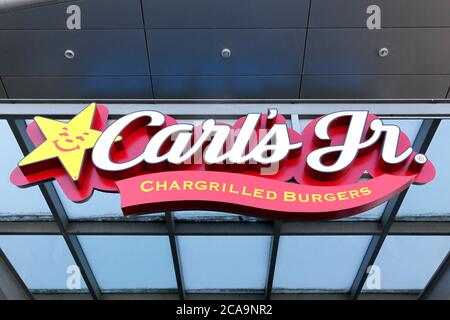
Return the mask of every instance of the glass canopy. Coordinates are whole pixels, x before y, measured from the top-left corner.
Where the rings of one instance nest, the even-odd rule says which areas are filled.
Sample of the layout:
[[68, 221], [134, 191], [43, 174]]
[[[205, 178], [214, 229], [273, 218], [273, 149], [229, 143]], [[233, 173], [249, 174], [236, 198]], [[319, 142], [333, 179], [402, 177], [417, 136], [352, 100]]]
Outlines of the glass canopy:
[[[62, 202], [66, 216], [62, 218], [49, 209], [49, 205], [38, 187], [23, 189], [16, 188], [9, 181], [9, 174], [23, 155], [6, 119], [0, 121], [0, 150], [9, 150], [3, 154], [0, 169], [0, 248], [29, 291], [37, 298], [71, 293], [96, 298], [106, 295], [141, 295], [145, 297], [155, 295], [186, 298], [207, 293], [221, 297], [253, 295], [262, 298], [299, 297], [308, 293], [318, 297], [332, 294], [336, 297], [356, 297], [377, 294], [387, 298], [403, 293], [414, 299], [425, 290], [450, 251], [450, 199], [445, 193], [450, 182], [450, 120], [442, 120], [432, 139], [427, 154], [435, 164], [438, 174], [434, 182], [424, 186], [409, 188], [395, 218], [385, 230], [383, 215], [390, 214], [390, 206], [385, 203], [371, 210], [348, 218], [323, 222], [282, 222], [217, 211], [182, 211], [155, 213], [134, 217], [124, 217], [120, 210], [120, 198], [118, 194], [96, 192], [89, 201], [79, 204], [68, 201], [57, 184], [53, 184], [57, 198]], [[385, 121], [400, 126], [412, 142], [417, 138], [424, 119], [386, 119]], [[311, 121], [300, 116], [300, 121], [288, 123], [296, 130], [301, 130]], [[366, 278], [359, 276], [371, 260], [376, 279], [371, 272]], [[74, 286], [73, 277], [80, 274], [79, 285]]]

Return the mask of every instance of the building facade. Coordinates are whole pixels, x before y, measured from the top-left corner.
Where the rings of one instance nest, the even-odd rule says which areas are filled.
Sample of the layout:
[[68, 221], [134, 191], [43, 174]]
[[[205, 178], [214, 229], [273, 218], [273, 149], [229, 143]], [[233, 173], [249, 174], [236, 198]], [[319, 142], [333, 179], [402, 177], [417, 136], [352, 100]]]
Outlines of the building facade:
[[[440, 299], [450, 298], [450, 203], [446, 194], [450, 176], [449, 136], [450, 132], [449, 69], [450, 2], [441, 0], [422, 1], [280, 0], [214, 2], [202, 0], [120, 0], [38, 1], [0, 1], [0, 123], [2, 159], [0, 170], [0, 299]], [[242, 130], [253, 115], [260, 115], [253, 129], [265, 129], [254, 146], [275, 146], [266, 153], [250, 155], [252, 148], [246, 148], [241, 162], [230, 156], [224, 166], [204, 149], [199, 163], [183, 165], [174, 158], [152, 161], [150, 156], [126, 168], [114, 169], [114, 165], [133, 160], [142, 140], [161, 147], [155, 158], [184, 138], [161, 140], [153, 137], [167, 127], [190, 126], [221, 135], [210, 123]], [[209, 184], [197, 194], [186, 192], [136, 199], [121, 189], [120, 181], [147, 175], [181, 179], [185, 173], [196, 182], [211, 179], [254, 186], [248, 201], [244, 190], [237, 196]], [[332, 146], [352, 146], [349, 138], [365, 111], [360, 139], [354, 141], [355, 157], [339, 170], [323, 171], [341, 156], [315, 162], [309, 157], [315, 150]], [[134, 114], [149, 111], [144, 124], [113, 137], [109, 151], [120, 145], [108, 166], [101, 161], [103, 140], [115, 125]], [[257, 200], [272, 191], [306, 187], [323, 196], [309, 199], [310, 206], [302, 207], [302, 196], [296, 205], [272, 199]], [[334, 187], [365, 186], [377, 182], [371, 199], [349, 194], [330, 196]], [[160, 114], [165, 123], [144, 137], [150, 119], [157, 119]], [[335, 126], [325, 125], [327, 118], [343, 112], [346, 120]], [[277, 162], [276, 178], [264, 176], [260, 168]], [[75, 141], [80, 161], [63, 157]], [[53, 129], [64, 142], [63, 148], [49, 136]], [[83, 131], [79, 121], [93, 106]], [[275, 157], [278, 151], [287, 153], [276, 160], [264, 162], [263, 157]], [[72, 122], [78, 133], [72, 138], [68, 136]], [[276, 139], [263, 141], [273, 128]], [[377, 142], [363, 144], [379, 134]], [[154, 188], [154, 179], [142, 188]], [[42, 149], [46, 142], [57, 149]], [[193, 146], [202, 137], [192, 137]], [[316, 139], [332, 142], [315, 144]], [[387, 175], [396, 179], [381, 181]], [[388, 156], [390, 144], [394, 153]]]

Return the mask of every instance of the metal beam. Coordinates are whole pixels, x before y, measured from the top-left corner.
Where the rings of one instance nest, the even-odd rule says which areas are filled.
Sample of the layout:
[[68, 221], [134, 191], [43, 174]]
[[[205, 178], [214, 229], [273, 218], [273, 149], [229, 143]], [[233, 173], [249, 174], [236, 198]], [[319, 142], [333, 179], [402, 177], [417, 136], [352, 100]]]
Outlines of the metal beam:
[[[280, 235], [285, 236], [314, 235], [374, 235], [381, 234], [381, 227], [378, 221], [286, 221], [281, 224]], [[79, 222], [69, 221], [66, 231], [71, 235], [145, 235], [149, 236], [156, 235], [167, 235], [167, 228], [166, 223], [156, 222], [129, 222], [118, 219], [117, 221], [87, 221]], [[271, 224], [264, 222], [176, 222], [175, 227], [175, 235], [204, 236], [273, 236], [273, 228]], [[388, 235], [406, 235], [410, 236], [431, 235], [443, 235], [450, 236], [450, 221], [393, 221]], [[53, 221], [0, 221], [0, 235], [60, 235], [59, 226]]]
[[249, 235], [273, 235], [273, 228], [271, 223], [267, 222], [194, 222], [190, 223], [186, 222], [177, 222], [175, 225], [175, 235], [196, 235], [200, 236], [205, 235], [224, 236], [228, 235], [232, 236]]
[[433, 235], [450, 236], [450, 220], [444, 221], [397, 221], [393, 222], [389, 231], [389, 235], [409, 235], [407, 236], [422, 235], [429, 236]]
[[433, 275], [424, 289], [420, 294], [419, 299], [434, 300], [450, 300], [450, 250], [449, 252], [441, 264]]
[[[367, 110], [382, 117], [427, 118], [450, 118], [450, 104], [448, 100], [431, 103], [422, 103], [402, 101], [387, 103], [375, 103], [371, 101], [355, 103], [338, 101], [325, 103], [315, 102], [302, 103], [282, 102], [273, 102], [267, 100], [256, 102], [249, 101], [232, 104], [228, 101], [197, 101], [196, 108], [190, 108], [188, 103], [193, 103], [189, 100], [175, 103], [152, 103], [139, 101], [123, 103], [111, 102], [107, 103], [111, 118], [116, 118], [136, 111], [147, 110], [155, 110], [174, 116], [183, 116], [191, 118], [205, 118], [205, 115], [217, 118], [233, 118], [250, 113], [260, 113], [269, 107], [277, 109], [279, 113], [288, 116], [292, 114], [300, 114], [302, 118], [310, 118], [342, 110]], [[87, 106], [88, 100], [84, 103], [60, 103], [56, 102], [46, 103], [0, 103], [0, 119], [23, 119], [32, 118], [37, 115], [46, 116], [61, 119], [67, 119], [78, 113]], [[62, 105], [56, 108], [55, 103]]]
[[0, 235], [59, 235], [59, 228], [55, 222], [43, 221], [0, 221]]
[[0, 248], [0, 300], [29, 300], [34, 299], [32, 295], [25, 284], [20, 277], [2, 250]]
[[[351, 288], [350, 292], [352, 299], [357, 299], [360, 294], [368, 275], [369, 267], [374, 264], [377, 256], [391, 227], [407, 193], [408, 189], [407, 189], [395, 197], [389, 200], [381, 217], [381, 221], [380, 222], [382, 231], [381, 234], [373, 236], [360, 266]], [[413, 145], [414, 150], [420, 153], [425, 153], [439, 125], [440, 120], [424, 120], [418, 133]]]
[[280, 234], [283, 235], [371, 235], [380, 233], [381, 229], [377, 221], [322, 221], [294, 221], [284, 222], [281, 226]]
[[67, 229], [68, 233], [75, 235], [167, 235], [167, 226], [165, 222], [133, 222], [121, 221], [115, 222], [97, 221], [95, 222], [69, 222]]
[[166, 223], [167, 225], [170, 244], [175, 274], [177, 283], [178, 293], [180, 300], [183, 300], [185, 297], [184, 283], [181, 265], [181, 261], [178, 248], [177, 240], [175, 234], [175, 225], [172, 212], [166, 212], [165, 215]]
[[[93, 299], [100, 299], [101, 295], [100, 289], [86, 257], [76, 235], [72, 235], [68, 233], [67, 228], [69, 220], [64, 207], [52, 183], [50, 182], [46, 182], [39, 185], [39, 187], [58, 227], [60, 232], [64, 239], [68, 248], [72, 255], [75, 262], [79, 268], [82, 274], [86, 284]], [[11, 129], [22, 151], [25, 155], [32, 151], [34, 148], [26, 133], [26, 124], [24, 120], [8, 120]]]
[[267, 279], [265, 289], [265, 297], [267, 300], [271, 299], [273, 284], [274, 274], [276, 266], [277, 257], [279, 245], [281, 227], [282, 221], [274, 221], [273, 226], [273, 232], [271, 245], [271, 249], [269, 266]]

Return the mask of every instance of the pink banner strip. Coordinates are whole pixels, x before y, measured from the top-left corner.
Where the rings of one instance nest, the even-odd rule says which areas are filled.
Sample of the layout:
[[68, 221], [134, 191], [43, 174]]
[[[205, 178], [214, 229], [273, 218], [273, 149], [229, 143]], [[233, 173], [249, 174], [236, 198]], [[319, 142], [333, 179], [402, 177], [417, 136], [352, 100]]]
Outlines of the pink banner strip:
[[413, 181], [414, 176], [405, 176], [383, 175], [376, 178], [349, 185], [339, 186], [320, 186], [302, 185], [235, 173], [211, 171], [169, 171], [138, 176], [117, 182], [121, 198], [122, 211], [125, 215], [170, 210], [209, 210], [231, 212], [275, 219], [310, 220], [315, 219], [326, 219], [344, 217], [366, 211], [381, 204], [407, 188]]

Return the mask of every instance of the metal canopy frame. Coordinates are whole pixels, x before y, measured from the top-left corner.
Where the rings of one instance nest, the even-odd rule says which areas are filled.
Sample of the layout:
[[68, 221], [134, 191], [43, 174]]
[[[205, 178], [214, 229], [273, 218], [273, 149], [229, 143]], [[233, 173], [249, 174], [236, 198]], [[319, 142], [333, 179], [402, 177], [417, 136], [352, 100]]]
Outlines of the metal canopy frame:
[[[236, 222], [192, 222], [176, 221], [172, 212], [166, 212], [164, 221], [127, 221], [123, 219], [110, 219], [106, 221], [73, 221], [69, 219], [52, 183], [44, 183], [40, 188], [54, 219], [42, 218], [31, 221], [0, 220], [0, 235], [62, 235], [87, 284], [89, 293], [47, 292], [38, 291], [30, 293], [4, 255], [0, 255], [1, 266], [8, 266], [7, 281], [0, 281], [0, 298], [9, 298], [2, 293], [12, 282], [17, 290], [22, 290], [21, 298], [52, 299], [124, 299], [128, 298], [151, 299], [340, 299], [437, 299], [446, 299], [450, 290], [449, 272], [450, 268], [449, 253], [422, 292], [409, 291], [403, 292], [361, 292], [367, 276], [367, 268], [374, 263], [387, 235], [450, 235], [450, 221], [398, 221], [395, 217], [408, 190], [389, 201], [379, 221], [279, 221], [263, 220], [255, 222], [242, 221]], [[108, 103], [111, 120], [137, 110], [157, 110], [181, 119], [200, 119], [209, 116], [217, 118], [236, 118], [252, 112], [264, 112], [268, 108], [276, 108], [280, 114], [288, 116], [294, 129], [299, 130], [299, 119], [308, 119], [340, 110], [367, 110], [384, 118], [413, 119], [424, 119], [414, 144], [415, 150], [426, 151], [442, 119], [450, 118], [450, 104], [448, 100], [406, 101], [347, 101], [257, 100], [235, 101], [225, 100], [175, 101], [137, 100], [133, 101], [98, 101]], [[251, 236], [262, 235], [271, 236], [270, 258], [267, 265], [268, 271], [265, 289], [260, 293], [237, 292], [193, 293], [186, 292], [183, 280], [183, 275], [176, 237], [184, 235], [213, 236]], [[306, 292], [279, 293], [272, 290], [280, 237], [291, 235], [371, 235], [372, 239], [349, 292]], [[78, 240], [78, 235], [166, 235], [169, 239], [177, 285], [177, 293], [102, 292]], [[6, 119], [23, 153], [27, 155], [33, 148], [25, 132], [26, 120], [38, 115], [61, 119], [70, 118], [84, 108], [89, 101], [18, 101], [6, 100], [0, 103], [0, 119]], [[199, 103], [194, 109], [187, 104]], [[61, 103], [61, 106], [55, 107], [55, 103]]]
[[[368, 270], [374, 263], [382, 246], [392, 224], [402, 204], [408, 190], [406, 190], [395, 197], [389, 200], [382, 215], [380, 220], [382, 229], [382, 233], [373, 236], [351, 288], [350, 292], [353, 299], [357, 299], [363, 287], [368, 275]], [[424, 120], [413, 144], [413, 149], [418, 151], [420, 153], [426, 153], [427, 150], [435, 133], [436, 132], [441, 120], [437, 119], [432, 120]]]
[[[205, 100], [199, 101], [195, 108], [189, 107], [192, 101], [163, 101], [165, 102], [140, 100], [125, 103], [117, 102], [103, 102], [99, 99], [98, 104], [104, 103], [108, 105], [110, 118], [115, 119], [130, 113], [143, 110], [154, 110], [180, 118], [203, 118], [207, 115], [216, 118], [234, 118], [250, 113], [258, 113], [265, 112], [269, 108], [276, 108], [280, 114], [287, 115], [297, 114], [301, 118], [313, 118], [340, 110], [367, 110], [382, 117], [416, 118], [420, 119], [433, 118], [439, 119], [450, 118], [450, 100], [435, 100], [431, 103], [422, 103], [415, 101], [410, 102], [400, 101], [391, 101], [375, 102], [370, 100], [363, 102], [351, 102], [347, 101], [327, 102], [315, 101], [298, 103], [294, 101], [249, 101], [234, 103], [226, 100]], [[28, 103], [23, 101], [3, 103], [0, 99], [0, 119], [30, 119], [37, 115], [46, 116], [58, 119], [66, 119], [80, 112], [89, 102], [78, 102], [64, 103], [54, 102]], [[59, 107], [55, 107], [55, 103], [63, 104]]]
[[33, 299], [33, 296], [28, 289], [2, 250], [0, 248], [0, 300], [5, 299], [24, 300], [28, 300]]

